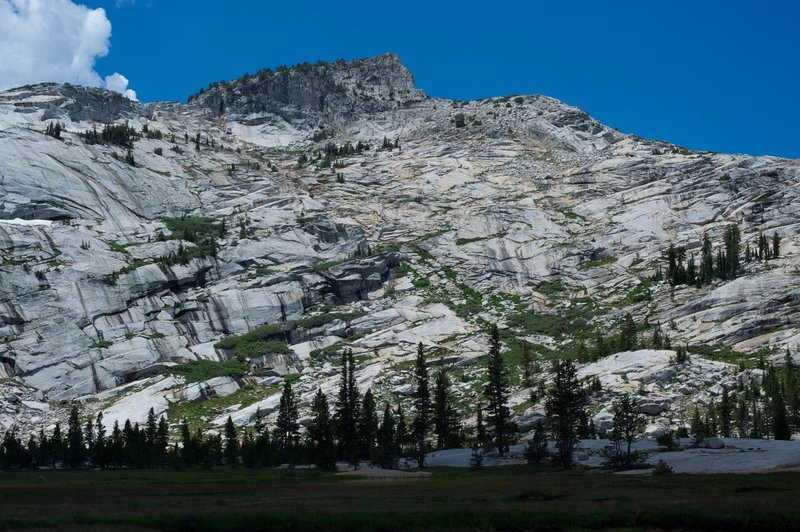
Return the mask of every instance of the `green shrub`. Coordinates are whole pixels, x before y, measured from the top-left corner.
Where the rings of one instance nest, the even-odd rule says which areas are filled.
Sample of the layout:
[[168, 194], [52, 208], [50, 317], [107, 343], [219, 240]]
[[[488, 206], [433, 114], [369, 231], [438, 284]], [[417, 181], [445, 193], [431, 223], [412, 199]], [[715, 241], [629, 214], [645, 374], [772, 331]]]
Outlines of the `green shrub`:
[[653, 472], [654, 475], [659, 475], [670, 474], [674, 472], [673, 468], [667, 463], [663, 459], [659, 459], [657, 463]]
[[246, 374], [249, 369], [247, 365], [237, 360], [223, 361], [223, 362], [204, 360], [199, 360], [177, 365], [169, 369], [171, 373], [182, 376], [189, 382], [199, 382], [221, 376], [227, 376], [238, 377]]
[[284, 330], [282, 324], [265, 324], [255, 328], [248, 332], [241, 335], [230, 336], [216, 343], [213, 347], [220, 349], [233, 349], [241, 343], [245, 343], [261, 341], [281, 333]]

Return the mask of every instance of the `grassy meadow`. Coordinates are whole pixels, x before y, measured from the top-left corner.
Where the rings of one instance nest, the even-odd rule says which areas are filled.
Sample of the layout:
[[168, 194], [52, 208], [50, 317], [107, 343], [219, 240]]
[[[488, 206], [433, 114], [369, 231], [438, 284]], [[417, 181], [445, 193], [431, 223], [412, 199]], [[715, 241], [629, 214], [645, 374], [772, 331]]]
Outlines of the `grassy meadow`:
[[475, 470], [433, 469], [430, 479], [374, 480], [303, 470], [254, 470], [218, 468], [207, 470], [34, 471], [0, 472], [0, 529], [119, 530], [298, 530], [499, 530], [562, 529], [691, 530], [700, 529], [749, 530], [800, 530], [800, 474], [778, 473], [751, 475], [693, 475], [633, 476], [594, 471], [565, 472], [546, 466], [518, 466]]

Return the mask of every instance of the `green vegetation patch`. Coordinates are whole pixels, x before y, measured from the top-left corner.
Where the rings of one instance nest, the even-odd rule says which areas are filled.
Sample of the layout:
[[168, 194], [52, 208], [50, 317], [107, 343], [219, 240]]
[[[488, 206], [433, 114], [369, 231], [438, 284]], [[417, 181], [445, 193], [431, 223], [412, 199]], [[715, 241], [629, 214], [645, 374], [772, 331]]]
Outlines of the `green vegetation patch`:
[[588, 270], [594, 268], [611, 264], [615, 263], [618, 259], [615, 257], [606, 257], [599, 259], [586, 261], [578, 265], [578, 269], [582, 271]]
[[235, 349], [239, 344], [252, 342], [262, 341], [282, 333], [285, 326], [284, 324], [264, 324], [253, 329], [245, 334], [230, 336], [216, 343], [213, 347], [220, 349]]
[[[3, 475], [4, 510], [0, 519], [0, 528], [90, 530], [115, 529], [198, 530], [561, 530], [608, 529], [631, 530], [797, 530], [800, 526], [800, 511], [796, 507], [796, 475], [789, 473], [759, 474], [756, 482], [751, 475], [700, 475], [624, 476], [580, 470], [561, 472], [551, 465], [532, 466], [484, 467], [479, 469], [431, 468], [431, 479], [407, 481], [372, 481], [313, 470], [227, 468], [175, 470], [146, 470], [6, 471]], [[43, 500], [48, 501], [46, 513], [41, 510]], [[687, 496], [687, 485], [691, 485], [691, 496]]]
[[303, 318], [297, 322], [297, 326], [309, 329], [319, 327], [335, 320], [341, 320], [347, 322], [351, 321], [360, 317], [364, 316], [368, 313], [364, 311], [356, 311], [348, 313], [338, 312], [328, 312], [312, 316], [308, 316]]
[[247, 374], [249, 367], [245, 364], [237, 360], [225, 361], [218, 361], [200, 360], [177, 365], [167, 370], [173, 374], [183, 376], [187, 382], [200, 382], [217, 377], [224, 376], [239, 377]]

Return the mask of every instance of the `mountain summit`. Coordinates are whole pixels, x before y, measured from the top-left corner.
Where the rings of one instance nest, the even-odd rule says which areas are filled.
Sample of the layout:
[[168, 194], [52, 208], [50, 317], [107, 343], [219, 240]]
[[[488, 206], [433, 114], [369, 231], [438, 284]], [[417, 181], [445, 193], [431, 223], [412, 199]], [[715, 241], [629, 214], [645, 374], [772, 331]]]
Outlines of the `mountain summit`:
[[[512, 385], [511, 405], [522, 425], [543, 415], [542, 395], [530, 394], [549, 379], [549, 360], [564, 356], [580, 359], [582, 375], [603, 384], [592, 397], [592, 415], [598, 428], [608, 426], [607, 403], [622, 392], [632, 392], [654, 431], [670, 427], [696, 404], [712, 404], [724, 389], [734, 393], [761, 378], [754, 360], [779, 360], [800, 343], [800, 289], [797, 284], [800, 163], [775, 158], [700, 152], [619, 133], [581, 110], [545, 96], [506, 96], [466, 102], [427, 97], [395, 54], [371, 58], [283, 67], [212, 85], [184, 103], [135, 103], [108, 91], [50, 83], [0, 92], [0, 359], [6, 388], [53, 402], [54, 417], [65, 417], [57, 401], [76, 400], [114, 420], [143, 421], [151, 406], [157, 415], [186, 413], [176, 405], [210, 400], [206, 414], [191, 422], [218, 428], [230, 414], [239, 426], [276, 413], [279, 383], [290, 374], [302, 406], [309, 404], [318, 387], [329, 394], [339, 379], [339, 353], [348, 348], [356, 354], [358, 386], [396, 404], [409, 402], [410, 366], [420, 343], [453, 371], [459, 408], [471, 413], [486, 370], [487, 324], [498, 323]], [[5, 429], [34, 430], [45, 423], [33, 408], [1, 400], [15, 414], [0, 416]], [[542, 368], [534, 383], [521, 380], [523, 350]], [[673, 365], [678, 345], [693, 354], [685, 365]]]

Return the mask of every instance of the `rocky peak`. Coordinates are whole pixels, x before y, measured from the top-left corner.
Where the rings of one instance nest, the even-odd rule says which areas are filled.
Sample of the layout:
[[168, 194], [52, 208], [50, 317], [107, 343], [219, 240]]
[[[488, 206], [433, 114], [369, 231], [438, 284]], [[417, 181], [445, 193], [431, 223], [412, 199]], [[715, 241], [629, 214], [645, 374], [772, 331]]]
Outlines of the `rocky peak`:
[[393, 109], [409, 102], [426, 98], [425, 92], [415, 88], [413, 75], [401, 62], [396, 54], [384, 54], [376, 57], [347, 61], [304, 63], [290, 67], [279, 67], [275, 70], [263, 69], [252, 76], [248, 74], [231, 82], [212, 83], [208, 90], [202, 91], [189, 99], [191, 103], [215, 113], [243, 116], [264, 113], [278, 114], [287, 117], [287, 113], [301, 109], [330, 116], [354, 111], [375, 112]]
[[11, 105], [16, 113], [35, 113], [43, 110], [41, 120], [56, 119], [68, 119], [74, 121], [93, 121], [106, 123], [121, 118], [134, 118], [142, 113], [145, 107], [116, 92], [98, 88], [74, 85], [67, 83], [42, 83], [31, 85], [26, 85], [0, 93], [0, 105]]

